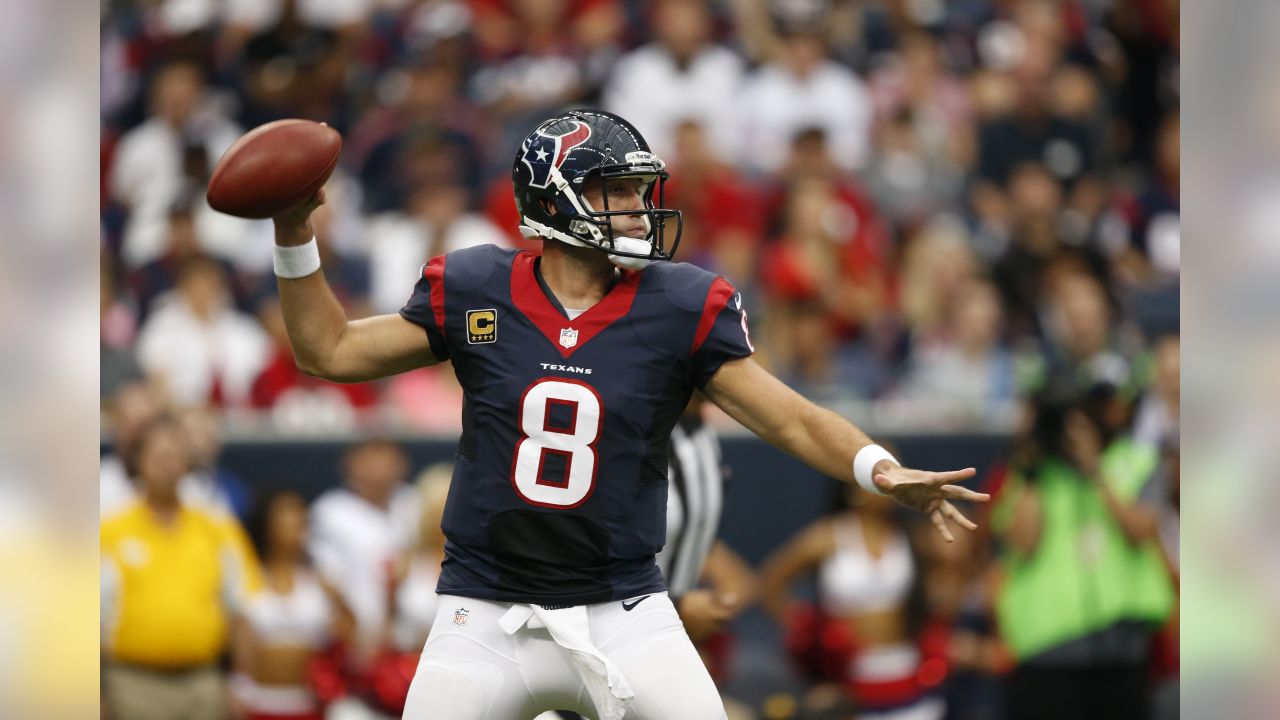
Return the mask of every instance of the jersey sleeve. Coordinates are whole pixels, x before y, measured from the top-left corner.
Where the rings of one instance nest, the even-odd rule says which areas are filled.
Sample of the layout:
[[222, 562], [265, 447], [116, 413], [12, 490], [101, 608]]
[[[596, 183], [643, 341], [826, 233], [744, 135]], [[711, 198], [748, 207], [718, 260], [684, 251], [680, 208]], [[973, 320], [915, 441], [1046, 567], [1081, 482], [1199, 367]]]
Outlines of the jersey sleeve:
[[741, 294], [727, 281], [718, 276], [712, 283], [708, 292], [697, 328], [691, 352], [693, 382], [697, 388], [704, 389], [705, 385], [726, 361], [752, 355], [754, 350], [749, 337], [746, 311], [743, 306]]
[[439, 361], [449, 360], [450, 354], [445, 334], [445, 290], [444, 285], [445, 255], [432, 258], [424, 267], [409, 299], [399, 312], [405, 319], [423, 328], [427, 335], [432, 353]]

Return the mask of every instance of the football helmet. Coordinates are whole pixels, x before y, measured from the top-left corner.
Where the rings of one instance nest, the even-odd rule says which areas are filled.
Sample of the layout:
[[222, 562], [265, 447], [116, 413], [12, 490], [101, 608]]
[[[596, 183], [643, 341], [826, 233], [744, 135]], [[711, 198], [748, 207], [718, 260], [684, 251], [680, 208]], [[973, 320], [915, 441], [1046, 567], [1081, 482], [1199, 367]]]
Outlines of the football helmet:
[[[640, 269], [653, 260], [671, 260], [678, 246], [682, 229], [681, 211], [663, 208], [664, 185], [668, 177], [663, 160], [651, 153], [647, 143], [632, 125], [617, 115], [597, 110], [569, 110], [542, 122], [524, 141], [514, 160], [512, 175], [516, 205], [520, 216], [520, 232], [526, 237], [550, 238], [575, 246], [596, 248], [607, 253], [615, 264], [628, 269]], [[608, 206], [608, 182], [628, 178], [641, 180], [642, 210], [611, 210]], [[613, 235], [610, 218], [619, 215], [642, 215], [648, 231], [644, 239]], [[588, 178], [598, 178], [602, 184], [603, 207], [591, 207], [581, 193]], [[669, 225], [674, 224], [674, 236], [667, 247]]]

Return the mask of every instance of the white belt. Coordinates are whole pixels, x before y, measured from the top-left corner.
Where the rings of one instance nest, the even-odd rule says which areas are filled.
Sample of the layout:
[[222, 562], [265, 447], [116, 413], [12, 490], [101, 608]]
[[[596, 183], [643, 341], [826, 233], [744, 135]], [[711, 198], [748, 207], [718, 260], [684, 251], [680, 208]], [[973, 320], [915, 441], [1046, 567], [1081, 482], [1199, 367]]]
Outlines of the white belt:
[[537, 605], [514, 605], [499, 619], [499, 627], [509, 635], [526, 626], [531, 629], [546, 628], [558, 646], [570, 652], [569, 656], [594, 703], [601, 720], [622, 720], [626, 710], [626, 703], [635, 695], [618, 667], [591, 642], [587, 606], [574, 606], [549, 610]]

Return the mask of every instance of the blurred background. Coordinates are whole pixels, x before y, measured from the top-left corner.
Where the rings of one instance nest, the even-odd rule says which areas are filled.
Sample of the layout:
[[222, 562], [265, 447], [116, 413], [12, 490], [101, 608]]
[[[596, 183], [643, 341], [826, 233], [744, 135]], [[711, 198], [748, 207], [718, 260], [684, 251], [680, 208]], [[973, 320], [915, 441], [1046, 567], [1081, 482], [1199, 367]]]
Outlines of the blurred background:
[[[213, 213], [203, 196], [215, 162], [245, 129], [288, 116], [327, 122], [344, 134], [344, 152], [315, 221], [328, 281], [352, 317], [397, 311], [428, 257], [484, 242], [538, 250], [518, 235], [509, 172], [519, 141], [543, 118], [567, 106], [603, 107], [634, 122], [672, 172], [666, 204], [685, 211], [679, 258], [725, 275], [743, 292], [759, 360], [801, 393], [849, 417], [918, 468], [979, 467], [975, 486], [996, 495], [989, 507], [968, 509], [983, 527], [946, 547], [926, 528], [813, 473], [709, 410], [728, 477], [721, 537], [748, 566], [757, 599], [703, 647], [734, 717], [835, 718], [1177, 717], [1178, 682], [1180, 255], [1179, 4], [1161, 0], [103, 0], [100, 28], [100, 349], [103, 687], [124, 719], [159, 711], [156, 692], [204, 693], [233, 716], [391, 717], [429, 622], [440, 501], [460, 423], [461, 392], [447, 365], [364, 385], [335, 386], [302, 375], [293, 364], [271, 273], [271, 225]], [[177, 539], [147, 538], [136, 508], [169, 493], [201, 515], [216, 540], [194, 561]], [[849, 578], [849, 563], [897, 568], [897, 590], [872, 604]], [[186, 558], [149, 578], [160, 556]], [[207, 595], [173, 600], [194, 585]], [[156, 673], [178, 679], [157, 690]]]

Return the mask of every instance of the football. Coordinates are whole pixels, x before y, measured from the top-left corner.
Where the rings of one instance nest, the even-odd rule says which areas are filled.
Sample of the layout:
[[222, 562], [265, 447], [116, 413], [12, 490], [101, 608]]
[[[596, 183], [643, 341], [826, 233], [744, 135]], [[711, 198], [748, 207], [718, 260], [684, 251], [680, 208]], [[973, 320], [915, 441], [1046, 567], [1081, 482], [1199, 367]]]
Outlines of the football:
[[308, 200], [324, 185], [337, 164], [342, 144], [341, 134], [324, 124], [302, 119], [286, 119], [262, 125], [244, 135], [224, 153], [214, 170], [207, 189], [207, 199], [211, 207], [220, 212], [244, 218], [268, 218]]

